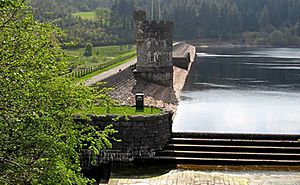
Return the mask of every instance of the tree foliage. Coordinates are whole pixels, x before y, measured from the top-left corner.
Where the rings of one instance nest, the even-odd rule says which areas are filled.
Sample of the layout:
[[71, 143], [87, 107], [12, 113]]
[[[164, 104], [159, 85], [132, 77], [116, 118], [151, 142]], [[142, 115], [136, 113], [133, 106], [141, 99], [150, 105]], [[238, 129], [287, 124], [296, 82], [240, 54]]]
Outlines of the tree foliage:
[[[300, 13], [294, 10], [300, 9], [300, 0], [186, 0], [182, 1], [176, 0], [167, 0], [161, 2], [162, 10], [162, 15], [165, 19], [169, 19], [175, 21], [175, 37], [179, 38], [198, 39], [215, 39], [223, 41], [224, 40], [243, 39], [243, 33], [250, 32], [259, 32], [267, 26], [272, 26], [277, 30], [282, 32], [282, 29], [287, 28], [287, 31], [291, 33], [291, 28], [295, 26], [300, 19]], [[269, 42], [267, 38], [264, 42]], [[292, 34], [299, 37], [300, 35]], [[189, 14], [194, 15], [194, 16], [187, 15]], [[196, 30], [195, 34], [192, 33]], [[286, 33], [283, 34], [287, 37]], [[187, 22], [191, 22], [188, 25]]]
[[93, 105], [104, 94], [99, 94], [93, 89], [79, 85], [74, 85], [62, 76], [67, 66], [65, 62], [63, 53], [56, 38], [61, 32], [48, 24], [43, 24], [35, 21], [30, 10], [25, 4], [25, 0], [1, 0], [0, 6], [0, 87], [0, 172], [0, 184], [85, 184], [89, 182], [81, 173], [79, 157], [82, 148], [89, 148], [96, 153], [102, 148], [111, 145], [108, 139], [115, 131], [108, 128], [101, 132], [97, 132], [96, 128], [85, 124], [76, 124], [72, 114], [75, 109], [79, 109]]
[[[264, 44], [269, 43], [276, 43], [272, 41], [273, 37], [269, 34], [273, 32], [268, 32], [266, 37], [266, 30], [272, 27], [277, 31], [281, 32], [283, 37], [280, 43], [285, 45], [292, 44], [299, 44], [300, 35], [295, 30], [300, 19], [299, 8], [300, 10], [300, 0], [164, 0], [162, 1], [154, 0], [155, 4], [154, 13], [154, 19], [158, 21], [158, 4], [160, 1], [160, 15], [161, 15], [160, 19], [171, 20], [175, 23], [174, 32], [175, 39], [212, 39], [222, 41], [234, 40], [243, 41], [246, 39], [242, 36], [246, 33], [252, 32], [261, 34], [257, 40], [251, 40], [252, 43], [260, 43]], [[148, 16], [151, 15], [151, 1], [145, 0], [133, 0], [133, 4], [131, 0], [119, 0], [113, 5], [112, 14], [116, 14], [123, 19], [128, 16], [129, 12], [133, 9], [143, 9], [147, 11]], [[121, 24], [128, 24], [125, 21]], [[122, 9], [122, 11], [118, 10], [118, 7]], [[290, 39], [292, 37], [295, 39]]]
[[[110, 10], [114, 2], [110, 0], [42, 0], [31, 0], [30, 4], [33, 8], [34, 17], [42, 22], [51, 22], [55, 25], [62, 29], [66, 33], [60, 39], [63, 44], [64, 42], [63, 48], [71, 48], [84, 47], [89, 41], [95, 46], [111, 45], [122, 44], [126, 44], [132, 41], [132, 37], [128, 38], [122, 34], [118, 32], [119, 28], [119, 22], [115, 21], [111, 21]], [[85, 20], [78, 17], [73, 16], [72, 13], [79, 12], [83, 11], [95, 11], [97, 16], [97, 20]]]
[[[299, 10], [300, 8], [300, 0], [164, 0], [162, 1], [154, 0], [154, 19], [158, 20], [160, 15], [160, 19], [171, 20], [175, 23], [174, 32], [175, 39], [212, 39], [222, 41], [234, 40], [241, 41], [245, 40], [243, 35], [250, 32], [259, 33], [259, 38], [256, 40], [251, 40], [251, 43], [260, 44], [276, 43], [282, 45], [299, 44], [300, 35], [296, 32], [300, 18]], [[117, 15], [120, 19], [119, 25], [130, 25], [130, 15], [134, 9], [143, 9], [147, 11], [148, 16], [151, 15], [151, 1], [147, 0], [116, 0], [112, 8], [112, 15]], [[277, 36], [280, 31], [282, 38], [273, 42], [274, 37], [270, 35], [275, 30]], [[265, 33], [271, 27], [275, 29], [271, 32]], [[158, 5], [160, 2], [160, 13], [158, 11]]]
[[91, 43], [87, 43], [86, 48], [85, 46], [85, 51], [83, 55], [87, 57], [92, 56], [93, 45]]
[[[154, 0], [154, 20], [162, 19], [174, 21], [174, 37], [179, 40], [184, 39], [210, 39], [222, 41], [234, 40], [239, 41], [245, 41], [244, 33], [255, 32], [260, 34], [259, 39], [250, 41], [253, 43], [271, 43], [272, 37], [265, 38], [266, 27], [272, 27], [283, 34], [282, 44], [299, 44], [299, 34], [293, 31], [300, 20], [300, 13], [299, 15], [300, 4], [300, 0], [160, 0]], [[84, 47], [87, 42], [91, 42], [95, 46], [111, 44], [133, 43], [133, 22], [132, 18], [133, 10], [138, 9], [146, 10], [149, 18], [151, 14], [151, 7], [152, 1], [148, 0], [116, 0], [112, 1], [104, 0], [100, 1], [94, 0], [89, 1], [71, 0], [67, 1], [57, 0], [43, 0], [41, 4], [39, 0], [32, 0], [35, 8], [35, 16], [41, 20], [54, 21], [61, 28], [67, 32], [67, 37], [62, 41], [75, 42], [79, 47]], [[111, 10], [109, 14], [109, 21], [107, 14], [98, 16], [99, 19], [95, 21], [82, 20], [71, 16], [71, 12], [82, 11], [96, 11], [99, 10], [105, 8]], [[296, 38], [296, 42], [290, 39], [291, 35]], [[158, 5], [160, 1], [160, 9]]]

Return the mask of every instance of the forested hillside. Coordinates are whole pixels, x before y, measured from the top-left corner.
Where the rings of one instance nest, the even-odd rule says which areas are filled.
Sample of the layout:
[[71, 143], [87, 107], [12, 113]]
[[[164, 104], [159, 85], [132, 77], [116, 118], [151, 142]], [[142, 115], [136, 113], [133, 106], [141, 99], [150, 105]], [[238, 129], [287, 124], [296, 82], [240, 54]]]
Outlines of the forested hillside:
[[173, 20], [176, 26], [175, 35], [179, 38], [189, 39], [204, 38], [212, 38], [220, 40], [228, 40], [237, 39], [248, 42], [260, 43], [283, 44], [295, 44], [299, 43], [300, 29], [300, 0], [165, 0], [162, 5], [163, 9], [162, 14], [164, 18]]
[[[114, 19], [111, 15], [110, 11], [113, 7], [113, 1], [109, 0], [31, 0], [30, 4], [32, 7], [35, 18], [43, 22], [51, 22], [55, 25], [61, 28], [65, 32], [64, 36], [60, 38], [65, 48], [72, 47], [83, 47], [89, 42], [96, 46], [119, 44], [128, 43], [132, 42], [132, 36], [130, 37], [126, 36], [122, 33], [126, 31], [123, 26], [120, 28], [120, 26]], [[98, 17], [94, 20], [88, 20], [72, 15], [72, 13], [81, 12], [85, 12], [88, 11], [95, 11]], [[103, 12], [109, 12], [109, 15], [104, 16]], [[117, 31], [122, 29], [122, 32], [119, 32]]]
[[[167, 19], [175, 22], [175, 29], [174, 34], [176, 39], [180, 40], [185, 39], [210, 39], [218, 41], [231, 41], [244, 42], [252, 44], [294, 45], [299, 45], [300, 41], [300, 0], [160, 0], [154, 0], [154, 19]], [[67, 41], [75, 41], [83, 46], [85, 41], [89, 41], [96, 45], [101, 45], [117, 43], [127, 43], [132, 42], [132, 11], [135, 9], [145, 9], [151, 16], [151, 7], [152, 1], [148, 0], [87, 0], [83, 1], [79, 0], [43, 0], [41, 4], [39, 0], [32, 0], [32, 4], [35, 10], [35, 16], [41, 20], [56, 20], [56, 24], [63, 29], [68, 31], [68, 36], [64, 39]], [[95, 11], [99, 8], [106, 8], [110, 9], [110, 16], [105, 18], [98, 16], [96, 20], [83, 20], [77, 17], [72, 16], [71, 13], [83, 11]], [[48, 13], [52, 11], [55, 13]]]

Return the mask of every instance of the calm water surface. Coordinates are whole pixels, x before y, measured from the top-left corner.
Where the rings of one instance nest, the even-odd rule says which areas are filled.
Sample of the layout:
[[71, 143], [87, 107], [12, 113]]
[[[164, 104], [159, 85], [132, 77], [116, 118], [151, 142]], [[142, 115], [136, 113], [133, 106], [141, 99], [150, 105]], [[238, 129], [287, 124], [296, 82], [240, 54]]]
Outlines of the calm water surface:
[[204, 132], [252, 133], [300, 133], [300, 49], [284, 48], [260, 48], [256, 49], [230, 49], [208, 50], [198, 49], [198, 57], [192, 67], [182, 94], [182, 99], [178, 107], [173, 126], [173, 131]]

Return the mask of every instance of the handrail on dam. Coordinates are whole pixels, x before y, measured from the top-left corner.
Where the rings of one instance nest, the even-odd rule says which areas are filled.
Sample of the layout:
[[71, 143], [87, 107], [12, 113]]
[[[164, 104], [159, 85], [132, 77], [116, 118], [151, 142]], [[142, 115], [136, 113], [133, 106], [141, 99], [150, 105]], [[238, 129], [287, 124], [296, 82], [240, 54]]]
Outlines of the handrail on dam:
[[176, 49], [177, 50], [181, 47], [185, 45], [187, 43], [184, 41], [179, 41], [181, 42], [177, 42], [173, 43], [173, 53]]

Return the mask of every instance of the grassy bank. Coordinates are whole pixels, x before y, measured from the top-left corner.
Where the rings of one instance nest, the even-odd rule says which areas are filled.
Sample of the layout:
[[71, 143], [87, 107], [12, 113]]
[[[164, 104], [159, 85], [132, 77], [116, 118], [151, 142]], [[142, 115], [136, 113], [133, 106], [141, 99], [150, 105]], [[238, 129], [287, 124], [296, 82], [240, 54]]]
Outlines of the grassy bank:
[[157, 108], [146, 107], [145, 106], [144, 111], [136, 111], [135, 107], [127, 106], [109, 107], [103, 107], [95, 106], [95, 107], [87, 109], [75, 111], [75, 114], [86, 114], [105, 115], [109, 114], [122, 115], [146, 115], [159, 114], [163, 111], [162, 110]]
[[80, 17], [81, 19], [90, 20], [96, 20], [96, 12], [92, 11], [88, 11], [90, 12], [82, 12], [72, 13], [72, 16], [76, 17]]
[[70, 73], [65, 76], [69, 77], [73, 77], [78, 79], [76, 81], [84, 80], [89, 78], [100, 73], [122, 64], [126, 62], [135, 57], [136, 53], [135, 49], [133, 45], [123, 45], [119, 46], [114, 46], [94, 47], [92, 52], [92, 56], [87, 57], [83, 55], [85, 48], [71, 49], [65, 50], [65, 54], [69, 56], [69, 65]]
[[133, 53], [133, 56], [129, 58], [113, 64], [111, 65], [107, 65], [107, 67], [100, 68], [99, 70], [96, 70], [92, 72], [77, 78], [74, 81], [74, 83], [77, 83], [84, 82], [84, 81], [89, 79], [96, 75], [100, 74], [104, 72], [114, 68], [127, 62], [135, 58], [135, 53]]
[[92, 67], [98, 65], [98, 64], [108, 62], [118, 57], [135, 51], [135, 47], [132, 45], [122, 45], [118, 46], [109, 46], [97, 47], [93, 47], [92, 52], [92, 56], [87, 57], [83, 55], [85, 51], [85, 48], [72, 49], [68, 49], [64, 50], [67, 55], [70, 56], [69, 62], [69, 66], [75, 70], [83, 69], [88, 67]]

